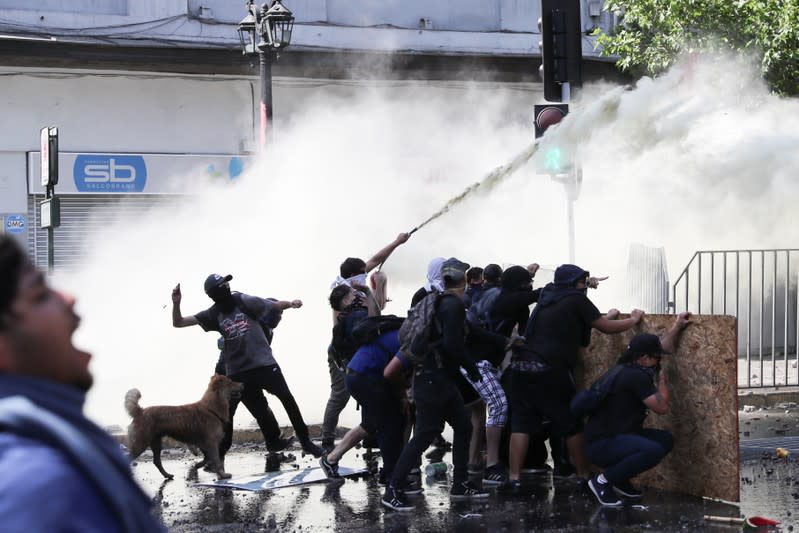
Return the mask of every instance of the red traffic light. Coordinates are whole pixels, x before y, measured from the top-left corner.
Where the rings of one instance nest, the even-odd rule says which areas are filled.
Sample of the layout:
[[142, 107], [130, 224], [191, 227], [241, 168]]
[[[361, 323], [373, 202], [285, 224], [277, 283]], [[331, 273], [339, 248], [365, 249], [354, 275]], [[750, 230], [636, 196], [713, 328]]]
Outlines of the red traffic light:
[[535, 114], [534, 124], [535, 128], [535, 138], [541, 137], [548, 128], [560, 122], [568, 113], [568, 104], [548, 104], [546, 105], [536, 105], [534, 110]]

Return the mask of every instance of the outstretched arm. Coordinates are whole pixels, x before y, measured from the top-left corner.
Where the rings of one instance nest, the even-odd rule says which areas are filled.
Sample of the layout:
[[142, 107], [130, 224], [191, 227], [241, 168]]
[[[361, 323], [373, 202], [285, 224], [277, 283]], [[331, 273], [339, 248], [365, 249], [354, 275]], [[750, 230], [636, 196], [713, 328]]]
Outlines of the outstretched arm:
[[682, 332], [691, 324], [690, 319], [690, 312], [685, 311], [679, 314], [672, 327], [661, 339], [661, 343], [665, 351], [672, 353], [676, 351]]
[[626, 319], [617, 319], [614, 317], [618, 316], [618, 310], [612, 309], [609, 313], [598, 318], [591, 323], [592, 327], [606, 334], [611, 334], [620, 333], [628, 330], [639, 323], [644, 314], [641, 310], [635, 309], [631, 312], [631, 316]]
[[198, 325], [199, 323], [194, 316], [183, 317], [180, 308], [182, 296], [179, 284], [172, 290], [172, 300], [173, 304], [172, 309], [172, 319], [173, 327], [180, 328], [189, 326]]
[[396, 239], [375, 254], [366, 263], [366, 273], [368, 273], [376, 267], [384, 262], [398, 246], [406, 242], [410, 237], [410, 233], [400, 233]]
[[293, 308], [299, 308], [303, 306], [302, 300], [296, 299], [291, 301], [287, 301], [279, 300], [281, 301], [271, 302], [276, 306], [282, 311], [286, 309]]

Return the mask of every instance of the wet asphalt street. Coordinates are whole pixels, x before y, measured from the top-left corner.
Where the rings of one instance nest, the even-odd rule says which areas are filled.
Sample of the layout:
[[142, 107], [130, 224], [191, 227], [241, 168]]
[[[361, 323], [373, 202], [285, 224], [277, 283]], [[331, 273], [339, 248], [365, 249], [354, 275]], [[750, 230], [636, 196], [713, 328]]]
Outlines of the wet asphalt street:
[[[763, 516], [781, 521], [781, 531], [799, 531], [799, 419], [796, 409], [768, 409], [739, 414], [743, 463], [741, 467], [741, 504], [737, 505], [648, 489], [641, 500], [627, 502], [623, 508], [602, 508], [584, 486], [573, 480], [554, 480], [550, 474], [531, 475], [523, 479], [523, 493], [517, 496], [500, 495], [494, 490], [487, 500], [471, 502], [450, 502], [448, 477], [426, 478], [424, 495], [410, 497], [416, 505], [416, 512], [400, 513], [385, 509], [380, 503], [382, 488], [374, 477], [317, 483], [262, 492], [253, 492], [193, 486], [196, 481], [212, 481], [215, 475], [203, 471], [195, 472], [190, 467], [197, 459], [180, 449], [165, 450], [164, 465], [176, 478], [165, 482], [146, 455], [133, 467], [136, 477], [154, 498], [163, 521], [173, 532], [252, 531], [342, 531], [349, 533], [373, 531], [512, 531], [612, 531], [616, 532], [649, 531], [741, 531], [741, 526], [705, 522], [704, 516]], [[254, 443], [234, 446], [226, 461], [226, 469], [236, 477], [265, 471], [265, 448]], [[283, 470], [317, 465], [316, 460], [295, 450], [296, 460], [283, 464]], [[364, 467], [363, 449], [354, 449], [343, 458], [341, 465]], [[775, 457], [774, 448], [783, 442], [796, 451], [783, 460]], [[451, 462], [448, 453], [443, 460]]]

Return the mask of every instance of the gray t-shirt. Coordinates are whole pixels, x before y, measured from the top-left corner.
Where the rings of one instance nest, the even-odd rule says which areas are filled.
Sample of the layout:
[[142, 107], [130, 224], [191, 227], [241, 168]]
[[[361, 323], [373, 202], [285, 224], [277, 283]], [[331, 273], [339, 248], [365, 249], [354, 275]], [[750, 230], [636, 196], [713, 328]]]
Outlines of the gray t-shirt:
[[276, 304], [272, 301], [245, 294], [240, 294], [241, 301], [249, 314], [239, 307], [228, 313], [221, 312], [216, 304], [207, 309], [196, 314], [195, 317], [202, 328], [206, 331], [215, 331], [221, 333], [224, 338], [224, 347], [222, 353], [227, 376], [233, 378], [239, 373], [256, 368], [276, 365], [270, 345], [260, 324], [249, 315], [255, 316], [260, 320], [265, 318]]

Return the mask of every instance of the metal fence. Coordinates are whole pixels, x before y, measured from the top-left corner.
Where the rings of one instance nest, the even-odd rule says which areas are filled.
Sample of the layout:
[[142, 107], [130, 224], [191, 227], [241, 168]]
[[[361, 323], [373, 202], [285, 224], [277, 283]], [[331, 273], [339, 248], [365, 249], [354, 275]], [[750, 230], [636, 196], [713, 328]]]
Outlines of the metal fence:
[[677, 313], [685, 310], [700, 314], [722, 314], [736, 316], [738, 320], [738, 384], [740, 388], [769, 387], [799, 384], [799, 369], [797, 365], [797, 347], [799, 343], [799, 316], [797, 316], [799, 272], [799, 249], [764, 249], [752, 250], [697, 251], [674, 283], [670, 307]]

